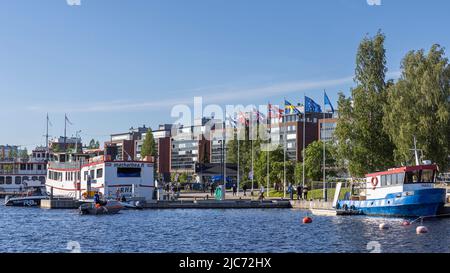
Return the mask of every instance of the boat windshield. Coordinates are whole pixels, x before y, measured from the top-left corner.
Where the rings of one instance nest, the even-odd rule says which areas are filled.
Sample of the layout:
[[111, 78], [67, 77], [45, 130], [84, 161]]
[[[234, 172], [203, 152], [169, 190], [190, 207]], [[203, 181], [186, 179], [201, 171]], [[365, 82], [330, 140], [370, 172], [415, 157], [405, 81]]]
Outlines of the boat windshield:
[[419, 183], [433, 183], [435, 174], [434, 170], [417, 170], [413, 171], [410, 171], [406, 172], [406, 177], [405, 182], [406, 184]]

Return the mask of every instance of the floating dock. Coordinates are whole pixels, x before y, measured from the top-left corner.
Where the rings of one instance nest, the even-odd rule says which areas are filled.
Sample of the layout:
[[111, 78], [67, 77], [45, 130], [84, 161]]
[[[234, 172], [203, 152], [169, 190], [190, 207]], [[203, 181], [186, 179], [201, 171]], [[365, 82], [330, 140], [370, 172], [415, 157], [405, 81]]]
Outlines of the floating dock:
[[45, 200], [41, 200], [41, 202], [40, 207], [46, 209], [76, 209], [80, 206], [81, 202], [77, 200], [71, 199], [43, 199]]

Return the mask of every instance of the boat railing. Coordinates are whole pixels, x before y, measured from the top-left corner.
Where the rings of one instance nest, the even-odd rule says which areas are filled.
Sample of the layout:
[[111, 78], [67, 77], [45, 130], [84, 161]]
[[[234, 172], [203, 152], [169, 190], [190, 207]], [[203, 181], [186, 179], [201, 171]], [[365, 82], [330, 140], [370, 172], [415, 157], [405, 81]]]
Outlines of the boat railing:
[[48, 164], [49, 168], [56, 169], [79, 169], [82, 164], [84, 164], [84, 162], [82, 161], [77, 161], [73, 162], [49, 162]]

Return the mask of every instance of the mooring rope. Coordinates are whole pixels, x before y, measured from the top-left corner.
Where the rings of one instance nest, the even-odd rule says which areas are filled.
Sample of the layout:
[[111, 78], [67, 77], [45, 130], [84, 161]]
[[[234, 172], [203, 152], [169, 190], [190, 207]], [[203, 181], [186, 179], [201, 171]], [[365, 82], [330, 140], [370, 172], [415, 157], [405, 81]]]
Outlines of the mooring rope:
[[419, 220], [421, 220], [421, 224], [425, 218], [432, 218], [437, 217], [450, 216], [450, 213], [446, 214], [433, 215], [425, 216], [421, 216], [414, 220], [410, 222], [411, 224]]

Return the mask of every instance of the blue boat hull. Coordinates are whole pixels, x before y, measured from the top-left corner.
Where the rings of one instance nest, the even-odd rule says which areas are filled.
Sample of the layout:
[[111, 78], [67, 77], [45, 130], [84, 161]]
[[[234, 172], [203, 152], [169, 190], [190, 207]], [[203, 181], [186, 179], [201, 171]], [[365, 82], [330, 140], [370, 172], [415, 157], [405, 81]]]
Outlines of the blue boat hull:
[[428, 189], [409, 192], [409, 194], [401, 193], [388, 194], [386, 198], [360, 201], [346, 200], [339, 200], [337, 206], [340, 209], [345, 208], [357, 210], [363, 214], [368, 215], [391, 216], [409, 217], [424, 216], [436, 216], [441, 208], [445, 203], [445, 198], [446, 194], [445, 189]]

